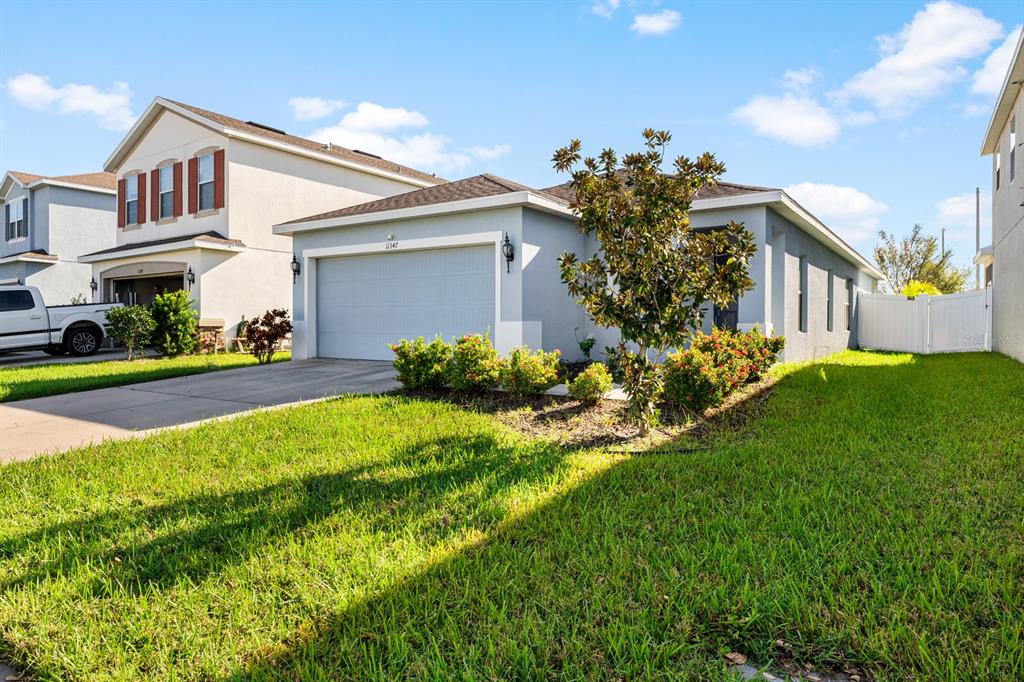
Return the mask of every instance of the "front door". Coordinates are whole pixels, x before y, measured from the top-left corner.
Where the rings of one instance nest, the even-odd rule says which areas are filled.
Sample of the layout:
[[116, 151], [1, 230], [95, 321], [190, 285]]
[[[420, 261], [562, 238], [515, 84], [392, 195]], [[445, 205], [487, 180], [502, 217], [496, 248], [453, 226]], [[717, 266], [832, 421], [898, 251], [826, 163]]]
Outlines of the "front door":
[[0, 351], [23, 347], [40, 346], [46, 345], [49, 341], [47, 325], [48, 319], [44, 308], [36, 306], [30, 291], [26, 289], [18, 289], [4, 290], [0, 287]]

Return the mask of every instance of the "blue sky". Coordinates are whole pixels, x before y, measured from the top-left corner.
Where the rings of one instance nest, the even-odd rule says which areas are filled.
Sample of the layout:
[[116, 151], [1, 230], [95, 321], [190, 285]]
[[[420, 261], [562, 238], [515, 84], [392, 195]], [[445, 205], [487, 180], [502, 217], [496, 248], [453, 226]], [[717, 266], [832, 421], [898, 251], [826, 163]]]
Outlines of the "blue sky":
[[[553, 149], [578, 136], [589, 151], [610, 145], [621, 152], [638, 149], [642, 127], [668, 128], [675, 138], [670, 152], [692, 156], [709, 149], [727, 164], [726, 180], [786, 188], [869, 257], [879, 227], [903, 235], [917, 221], [933, 232], [944, 226], [959, 261], [967, 265], [974, 249], [973, 190], [990, 193], [990, 160], [977, 152], [1024, 13], [1024, 2], [705, 3], [588, 0], [556, 3], [169, 3], [7, 3], [6, 17], [46, 30], [2, 31], [0, 45], [0, 171], [11, 169], [51, 175], [98, 170], [136, 115], [157, 95], [372, 152], [454, 179], [486, 171], [539, 187], [560, 181], [549, 164]], [[983, 242], [990, 240], [988, 205], [983, 208]]]

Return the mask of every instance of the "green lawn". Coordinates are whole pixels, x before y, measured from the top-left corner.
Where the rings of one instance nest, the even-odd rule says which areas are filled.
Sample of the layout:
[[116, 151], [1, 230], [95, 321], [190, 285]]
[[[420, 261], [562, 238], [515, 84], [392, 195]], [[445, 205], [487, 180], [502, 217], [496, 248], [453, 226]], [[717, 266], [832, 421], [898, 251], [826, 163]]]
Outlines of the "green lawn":
[[569, 452], [513, 434], [489, 417], [448, 405], [395, 396], [347, 398], [94, 447], [0, 469], [0, 654], [43, 679], [610, 679], [724, 679], [723, 652], [741, 652], [760, 662], [777, 656], [826, 669], [852, 663], [878, 679], [1023, 679], [1024, 669], [1024, 365], [990, 353], [924, 357], [848, 352], [823, 363], [785, 368], [760, 418], [721, 432], [704, 449], [688, 442], [680, 453]]
[[[214, 355], [193, 355], [174, 358], [148, 358], [129, 361], [123, 360], [71, 363], [58, 363], [0, 368], [0, 402], [5, 402], [122, 385], [254, 365], [257, 361], [249, 354], [223, 353]], [[286, 352], [274, 355], [274, 361], [288, 360], [291, 354]]]

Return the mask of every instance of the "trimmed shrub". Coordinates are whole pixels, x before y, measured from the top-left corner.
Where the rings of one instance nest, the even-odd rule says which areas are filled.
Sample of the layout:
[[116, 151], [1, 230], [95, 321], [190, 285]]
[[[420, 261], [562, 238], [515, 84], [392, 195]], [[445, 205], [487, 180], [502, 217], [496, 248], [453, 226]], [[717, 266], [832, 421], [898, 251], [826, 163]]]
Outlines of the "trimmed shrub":
[[452, 348], [439, 336], [427, 344], [422, 336], [413, 341], [403, 339], [396, 344], [388, 346], [395, 354], [393, 365], [398, 374], [397, 379], [408, 389], [418, 389], [439, 388], [444, 386], [446, 369], [452, 357]]
[[269, 363], [287, 336], [292, 330], [292, 325], [287, 311], [282, 309], [274, 309], [265, 312], [262, 316], [249, 321], [245, 329], [245, 336], [250, 352], [261, 365]]
[[131, 305], [112, 308], [106, 311], [106, 318], [109, 324], [109, 334], [114, 342], [125, 347], [128, 361], [132, 359], [135, 350], [143, 348], [150, 343], [156, 324], [148, 307], [139, 305]]
[[731, 388], [727, 368], [718, 365], [712, 355], [697, 349], [691, 348], [668, 356], [663, 368], [664, 372], [664, 385], [663, 396], [666, 401], [678, 407], [684, 407], [697, 412], [721, 405]]
[[155, 330], [153, 334], [153, 343], [163, 355], [171, 357], [192, 353], [196, 347], [198, 331], [197, 314], [186, 291], [180, 290], [157, 295], [151, 307], [152, 316], [155, 323]]
[[528, 347], [521, 346], [512, 349], [508, 356], [501, 362], [499, 376], [501, 385], [510, 393], [521, 396], [543, 392], [559, 383], [560, 351], [556, 350], [550, 353], [539, 350], [532, 355]]
[[612, 387], [613, 382], [612, 376], [607, 367], [601, 363], [593, 363], [576, 376], [568, 385], [569, 392], [572, 397], [583, 402], [598, 402]]
[[495, 387], [499, 383], [501, 362], [487, 335], [472, 334], [464, 336], [456, 341], [451, 357], [445, 372], [446, 381], [452, 389], [463, 391], [480, 391]]
[[718, 329], [714, 329], [711, 334], [698, 333], [693, 336], [690, 347], [710, 355], [714, 365], [725, 372], [730, 391], [746, 382], [758, 380], [775, 362], [785, 343], [784, 337], [767, 337], [756, 327], [749, 332], [740, 332]]

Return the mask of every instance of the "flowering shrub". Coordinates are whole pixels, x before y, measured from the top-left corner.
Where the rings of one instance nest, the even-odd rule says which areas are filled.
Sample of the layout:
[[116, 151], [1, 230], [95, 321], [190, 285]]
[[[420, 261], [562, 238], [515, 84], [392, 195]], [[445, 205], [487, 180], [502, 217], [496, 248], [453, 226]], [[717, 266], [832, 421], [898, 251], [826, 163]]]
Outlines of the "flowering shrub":
[[449, 386], [454, 390], [477, 391], [492, 388], [499, 383], [501, 362], [487, 335], [476, 335], [466, 335], [456, 341], [451, 358], [445, 372], [445, 377]]
[[501, 363], [500, 372], [500, 383], [509, 392], [519, 396], [543, 392], [559, 383], [560, 351], [556, 350], [549, 353], [539, 350], [531, 355], [529, 348], [521, 346], [513, 349]]
[[612, 387], [612, 376], [607, 367], [602, 363], [592, 363], [572, 380], [568, 386], [569, 392], [572, 397], [583, 402], [595, 402], [601, 399]]
[[756, 328], [749, 332], [742, 332], [714, 329], [711, 334], [697, 333], [692, 339], [690, 349], [669, 356], [665, 366], [665, 400], [698, 411], [719, 405], [727, 395], [744, 383], [760, 379], [776, 360], [785, 343], [784, 337], [767, 337]]
[[720, 405], [731, 388], [727, 368], [717, 365], [713, 355], [691, 347], [690, 349], [678, 352], [669, 356], [664, 365], [664, 386], [663, 397], [669, 403], [699, 412]]
[[267, 311], [260, 317], [253, 319], [246, 325], [245, 336], [251, 353], [261, 365], [269, 363], [274, 355], [280, 348], [283, 342], [292, 331], [292, 325], [287, 311], [282, 309], [273, 309]]
[[784, 337], [767, 337], [756, 327], [749, 332], [740, 332], [718, 329], [714, 329], [711, 334], [698, 333], [693, 337], [690, 347], [710, 355], [715, 366], [725, 370], [731, 390], [746, 382], [759, 379], [774, 363], [785, 344]]
[[409, 389], [441, 388], [445, 382], [445, 373], [452, 356], [452, 347], [439, 337], [427, 344], [422, 336], [413, 341], [402, 339], [399, 343], [388, 346], [395, 354], [393, 365], [397, 373], [397, 380]]

